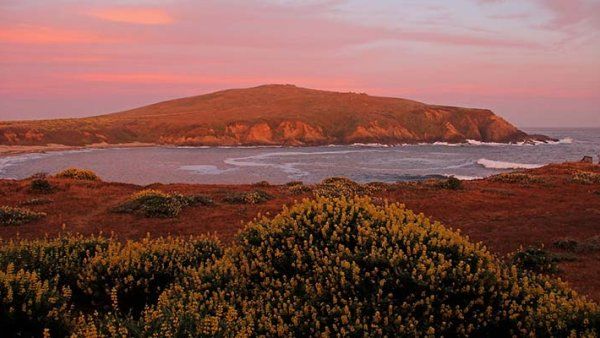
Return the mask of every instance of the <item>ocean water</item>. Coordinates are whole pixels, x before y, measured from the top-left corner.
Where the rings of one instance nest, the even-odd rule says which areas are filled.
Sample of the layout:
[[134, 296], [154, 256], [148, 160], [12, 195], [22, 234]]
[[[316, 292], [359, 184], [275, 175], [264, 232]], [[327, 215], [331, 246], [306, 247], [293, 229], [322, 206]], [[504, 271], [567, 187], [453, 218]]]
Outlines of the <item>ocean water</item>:
[[526, 132], [544, 134], [561, 140], [551, 144], [524, 145], [482, 144], [477, 142], [455, 145], [441, 143], [431, 144], [386, 146], [380, 145], [325, 146], [317, 147], [163, 147], [79, 150], [20, 155], [0, 158], [0, 178], [22, 179], [38, 172], [53, 173], [68, 167], [88, 168], [96, 171], [104, 180], [139, 184], [184, 182], [189, 183], [252, 183], [263, 180], [273, 183], [283, 183], [292, 180], [301, 180], [310, 184], [332, 176], [344, 176], [360, 182], [382, 181], [387, 182], [413, 180], [452, 175], [462, 179], [475, 179], [520, 168], [534, 168], [550, 163], [580, 160], [585, 155], [593, 155], [596, 162], [600, 153], [600, 129], [526, 129]]

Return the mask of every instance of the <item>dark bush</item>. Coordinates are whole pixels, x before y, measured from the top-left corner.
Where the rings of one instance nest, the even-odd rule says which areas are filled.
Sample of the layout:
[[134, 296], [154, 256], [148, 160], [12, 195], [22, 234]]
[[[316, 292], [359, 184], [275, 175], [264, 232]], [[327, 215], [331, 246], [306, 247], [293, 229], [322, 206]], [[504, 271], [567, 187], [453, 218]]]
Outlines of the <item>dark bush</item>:
[[458, 190], [462, 188], [462, 181], [459, 179], [453, 176], [448, 177], [443, 183], [443, 188], [451, 190]]
[[72, 168], [68, 168], [56, 174], [55, 177], [62, 178], [80, 180], [99, 181], [100, 179], [93, 171], [85, 169]]
[[48, 194], [53, 192], [55, 188], [45, 177], [40, 177], [38, 178], [34, 178], [30, 183], [30, 191], [36, 193]]
[[529, 247], [526, 249], [521, 249], [512, 254], [511, 263], [517, 267], [523, 269], [538, 273], [554, 273], [558, 272], [557, 261], [554, 255], [542, 248], [533, 247]]

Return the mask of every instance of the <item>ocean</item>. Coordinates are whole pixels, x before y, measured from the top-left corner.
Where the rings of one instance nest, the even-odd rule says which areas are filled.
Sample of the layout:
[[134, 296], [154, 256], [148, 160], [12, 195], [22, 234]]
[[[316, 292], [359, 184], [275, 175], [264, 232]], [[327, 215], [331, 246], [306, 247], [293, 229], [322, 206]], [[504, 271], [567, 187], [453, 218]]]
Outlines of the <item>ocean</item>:
[[0, 178], [21, 179], [40, 172], [53, 173], [68, 167], [79, 167], [93, 170], [105, 180], [138, 184], [173, 183], [240, 184], [265, 180], [275, 184], [296, 180], [313, 183], [332, 176], [344, 176], [359, 182], [383, 181], [392, 182], [451, 176], [463, 179], [476, 179], [516, 169], [535, 168], [550, 163], [580, 160], [585, 155], [592, 155], [597, 162], [600, 154], [600, 129], [525, 129], [526, 132], [547, 135], [560, 140], [553, 143], [532, 145], [483, 143], [471, 141], [464, 144], [448, 144], [444, 143], [388, 146], [376, 144], [359, 144], [344, 146], [296, 147], [167, 147], [90, 149], [18, 155], [0, 158]]

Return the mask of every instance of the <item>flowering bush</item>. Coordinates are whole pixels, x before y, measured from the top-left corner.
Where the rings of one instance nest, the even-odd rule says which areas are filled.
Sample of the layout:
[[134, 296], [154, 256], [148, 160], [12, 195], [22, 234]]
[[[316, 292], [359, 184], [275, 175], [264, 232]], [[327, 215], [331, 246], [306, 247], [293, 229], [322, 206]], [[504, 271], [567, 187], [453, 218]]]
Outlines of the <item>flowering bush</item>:
[[19, 225], [37, 220], [46, 216], [46, 214], [39, 212], [35, 212], [25, 208], [16, 208], [5, 206], [0, 206], [0, 226], [6, 226]]
[[99, 181], [100, 179], [93, 171], [85, 169], [72, 168], [68, 168], [56, 174], [55, 177], [59, 178], [63, 178], [80, 180]]
[[319, 199], [315, 201], [306, 200], [272, 219], [264, 218], [252, 222], [240, 235], [238, 240], [216, 264], [203, 266], [191, 272], [185, 280], [172, 286], [161, 295], [157, 305], [144, 312], [144, 335], [215, 336], [251, 335], [282, 336], [513, 336], [537, 335], [542, 336], [595, 335], [600, 313], [597, 305], [579, 296], [560, 281], [505, 265], [478, 243], [472, 243], [458, 233], [394, 204], [375, 207], [368, 198], [342, 199]]
[[213, 200], [209, 197], [204, 195], [194, 195], [186, 196], [176, 193], [172, 194], [168, 194], [157, 190], [147, 189], [134, 194], [125, 202], [114, 209], [115, 212], [124, 213], [134, 213], [143, 215], [147, 217], [170, 218], [178, 216], [184, 207], [202, 205], [210, 205], [214, 204]]

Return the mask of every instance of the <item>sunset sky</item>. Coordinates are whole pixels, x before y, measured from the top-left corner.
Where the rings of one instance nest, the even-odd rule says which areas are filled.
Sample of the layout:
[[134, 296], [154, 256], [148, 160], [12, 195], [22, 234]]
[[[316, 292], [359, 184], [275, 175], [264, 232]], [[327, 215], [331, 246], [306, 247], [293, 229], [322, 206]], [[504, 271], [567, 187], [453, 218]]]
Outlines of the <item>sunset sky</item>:
[[72, 1], [62, 0], [0, 0], [0, 120], [89, 116], [122, 110], [167, 99], [201, 94], [221, 89], [253, 86], [270, 83], [289, 83], [317, 89], [363, 92], [376, 95], [410, 98], [430, 103], [488, 108], [520, 126], [600, 126], [600, 0], [324, 0], [320, 1], [250, 0], [195, 1], [189, 0]]

